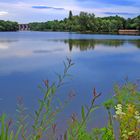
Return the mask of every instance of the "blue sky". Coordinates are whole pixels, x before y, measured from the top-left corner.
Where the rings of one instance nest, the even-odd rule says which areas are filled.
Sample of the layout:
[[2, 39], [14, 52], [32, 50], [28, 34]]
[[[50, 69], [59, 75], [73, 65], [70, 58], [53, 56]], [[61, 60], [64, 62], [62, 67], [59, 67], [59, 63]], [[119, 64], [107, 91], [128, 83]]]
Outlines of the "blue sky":
[[0, 19], [5, 20], [12, 20], [17, 21], [21, 23], [25, 23], [37, 21], [44, 21], [58, 19], [62, 19], [68, 16], [69, 10], [72, 10], [74, 15], [79, 14], [80, 11], [84, 11], [88, 12], [93, 13], [97, 16], [103, 17], [104, 16], [110, 16], [115, 15], [117, 14], [126, 18], [130, 17], [134, 17], [140, 14], [140, 0], [68, 0], [20, 0], [0, 0]]

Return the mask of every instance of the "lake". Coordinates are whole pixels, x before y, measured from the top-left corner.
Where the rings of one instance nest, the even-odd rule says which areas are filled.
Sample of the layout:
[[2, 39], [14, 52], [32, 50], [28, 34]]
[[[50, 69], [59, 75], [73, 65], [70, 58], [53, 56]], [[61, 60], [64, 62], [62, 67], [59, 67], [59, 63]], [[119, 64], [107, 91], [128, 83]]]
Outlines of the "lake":
[[[61, 117], [66, 119], [70, 117], [72, 112], [76, 112], [79, 113], [81, 105], [89, 104], [93, 95], [92, 94], [94, 86], [97, 90], [97, 91], [102, 93], [102, 95], [98, 101], [100, 103], [113, 96], [113, 86], [116, 84], [123, 84], [127, 76], [130, 81], [135, 81], [140, 79], [140, 36], [114, 35], [100, 35], [84, 34], [61, 32], [1, 32], [0, 35], [0, 113], [5, 112], [9, 114], [9, 116], [16, 116], [15, 114], [17, 98], [23, 96], [25, 105], [28, 109], [29, 112], [38, 107], [37, 100], [43, 96], [43, 95], [37, 85], [43, 85], [43, 80], [47, 79], [51, 82], [57, 78], [56, 73], [62, 73], [64, 68], [63, 63], [67, 57], [71, 58], [75, 65], [71, 68], [69, 72], [72, 76], [69, 78], [67, 78], [65, 83], [58, 92], [59, 97], [62, 101], [67, 100], [70, 93], [74, 93], [76, 95], [74, 98], [67, 106], [64, 110]], [[95, 118], [95, 120], [104, 119], [103, 112], [98, 112], [98, 117]], [[102, 120], [98, 125], [102, 125]]]

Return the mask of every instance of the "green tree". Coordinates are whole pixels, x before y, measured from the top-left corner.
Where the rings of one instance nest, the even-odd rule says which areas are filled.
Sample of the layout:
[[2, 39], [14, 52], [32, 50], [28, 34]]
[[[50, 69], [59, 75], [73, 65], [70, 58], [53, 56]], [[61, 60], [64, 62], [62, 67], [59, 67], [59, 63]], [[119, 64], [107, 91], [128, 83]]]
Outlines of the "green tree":
[[69, 20], [72, 20], [73, 15], [71, 9], [69, 12]]
[[[96, 16], [92, 13], [82, 12], [81, 11], [79, 15], [73, 16], [72, 11], [69, 11], [69, 15], [68, 18], [64, 18], [64, 20], [59, 20], [61, 21], [56, 20], [39, 23], [30, 23], [30, 28], [31, 30], [40, 31], [45, 31], [49, 30], [54, 31], [71, 31], [82, 32], [86, 32], [107, 33], [112, 33], [116, 32], [117, 33], [119, 29], [136, 29], [140, 30], [140, 16], [136, 17], [132, 19], [131, 18], [127, 19], [125, 19], [122, 17], [115, 15], [117, 16], [101, 17], [94, 17]], [[2, 22], [1, 27], [2, 25], [1, 30], [6, 30]], [[8, 26], [10, 27], [9, 24]], [[8, 30], [10, 30], [9, 28]]]
[[140, 16], [139, 16], [134, 19], [135, 27], [136, 29], [140, 30]]

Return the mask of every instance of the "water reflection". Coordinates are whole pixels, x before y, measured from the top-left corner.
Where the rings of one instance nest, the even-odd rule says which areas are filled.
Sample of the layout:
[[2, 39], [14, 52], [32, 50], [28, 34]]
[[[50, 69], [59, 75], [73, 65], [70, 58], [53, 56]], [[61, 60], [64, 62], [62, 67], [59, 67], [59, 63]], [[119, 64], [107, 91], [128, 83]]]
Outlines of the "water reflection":
[[19, 41], [17, 40], [0, 40], [0, 50], [4, 50], [9, 48], [9, 44], [15, 42]]
[[128, 41], [138, 48], [140, 48], [140, 39], [138, 40], [134, 40]]
[[[97, 47], [100, 46], [109, 47], [113, 47], [115, 48], [124, 46], [124, 44], [132, 44], [134, 48], [135, 47], [140, 48], [140, 39], [135, 40], [131, 40], [107, 39], [70, 39], [60, 40], [62, 39], [57, 40], [51, 39], [53, 40], [46, 40], [41, 42], [31, 41], [33, 42], [26, 41], [28, 42], [22, 42], [19, 40], [0, 40], [0, 51], [1, 57], [4, 56], [8, 56], [8, 57], [12, 55], [12, 56], [16, 55], [14, 56], [26, 57], [27, 55], [40, 54], [50, 53], [66, 51], [67, 48], [66, 47], [68, 44], [69, 51], [72, 52], [74, 48], [75, 49], [79, 49], [81, 51], [94, 50], [96, 46]], [[6, 53], [3, 52], [5, 49]], [[40, 45], [41, 43], [41, 47]], [[28, 50], [27, 48], [28, 46]], [[30, 43], [32, 44], [29, 44]]]
[[63, 49], [56, 49], [54, 50], [38, 50], [32, 51], [35, 53], [51, 53], [63, 51]]
[[96, 49], [95, 48], [97, 45], [101, 45], [109, 47], [120, 47], [122, 46], [126, 43], [132, 43], [135, 47], [140, 48], [140, 40], [127, 40], [129, 41], [123, 40], [86, 40], [88, 39], [84, 40], [85, 39], [75, 40], [70, 39], [68, 40], [64, 40], [64, 43], [69, 45], [69, 49], [71, 52], [73, 48], [77, 48], [81, 51], [90, 50]]
[[[72, 57], [77, 58], [79, 55], [80, 57], [78, 58], [82, 59], [85, 57], [89, 57], [90, 56], [92, 60], [95, 56], [94, 61], [97, 57], [100, 60], [101, 57], [107, 57], [111, 59], [119, 58], [118, 63], [121, 59], [122, 62], [122, 57], [120, 56], [121, 54], [129, 57], [130, 55], [134, 55], [132, 60], [139, 60], [139, 55], [135, 55], [139, 53], [138, 48], [140, 48], [140, 40], [112, 39], [63, 39], [53, 39], [43, 40], [39, 38], [35, 40], [30, 39], [28, 40], [21, 39], [17, 40], [1, 40], [0, 42], [0, 46], [5, 45], [6, 50], [0, 50], [0, 63], [2, 67], [0, 69], [0, 75], [2, 75], [5, 73], [11, 73], [17, 71], [19, 72], [32, 71], [40, 69], [44, 69], [45, 66], [49, 66], [49, 67], [61, 62], [65, 59], [65, 57], [70, 55]], [[84, 56], [80, 53], [80, 51], [84, 52], [85, 50]], [[94, 54], [93, 54], [92, 55], [93, 50], [94, 50]], [[9, 65], [5, 65], [5, 63], [7, 64]]]
[[[76, 34], [48, 32], [19, 32], [17, 33], [0, 33], [0, 110], [5, 112], [9, 111], [11, 114], [15, 113], [15, 101], [18, 96], [23, 96], [26, 102], [26, 106], [32, 110], [37, 104], [37, 99], [43, 94], [38, 94], [39, 90], [38, 91], [37, 85], [41, 83], [43, 79], [55, 80], [55, 72], [60, 74], [63, 70], [63, 62], [66, 58], [66, 56], [71, 57], [75, 64], [70, 73], [72, 76], [72, 81], [66, 84], [61, 91], [60, 97], [64, 100], [66, 95], [71, 90], [76, 90], [76, 95], [75, 99], [69, 108], [65, 115], [70, 116], [72, 112], [80, 110], [82, 104], [88, 104], [91, 99], [93, 87], [97, 87], [98, 91], [103, 93], [100, 102], [104, 101], [106, 99], [111, 96], [113, 84], [117, 82], [120, 83], [124, 77], [129, 76], [130, 80], [135, 80], [140, 77], [139, 68], [140, 70], [140, 37], [133, 36], [91, 35]], [[100, 115], [101, 117], [104, 115]]]

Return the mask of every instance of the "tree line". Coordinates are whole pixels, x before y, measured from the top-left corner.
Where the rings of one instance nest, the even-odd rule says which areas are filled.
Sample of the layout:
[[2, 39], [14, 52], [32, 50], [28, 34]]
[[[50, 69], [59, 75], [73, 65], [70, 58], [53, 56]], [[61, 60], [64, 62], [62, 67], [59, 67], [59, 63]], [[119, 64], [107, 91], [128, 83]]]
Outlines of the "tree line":
[[[84, 32], [103, 33], [111, 33], [118, 32], [119, 29], [135, 29], [140, 30], [140, 15], [134, 18], [130, 18], [126, 19], [117, 15], [116, 16], [102, 17], [95, 17], [95, 15], [91, 13], [84, 12], [80, 12], [80, 14], [78, 15], [74, 15], [74, 17], [71, 10], [68, 17], [63, 19], [64, 20], [57, 20], [42, 22], [37, 22], [29, 23], [30, 30], [37, 31], [68, 31], [72, 32], [73, 31], [80, 32]], [[0, 31], [15, 31], [19, 30], [18, 23], [19, 22], [16, 22], [0, 20]]]
[[19, 29], [18, 24], [17, 22], [9, 21], [0, 20], [0, 31], [17, 31]]
[[84, 12], [80, 12], [80, 14], [75, 16], [74, 17], [71, 10], [69, 13], [69, 17], [59, 21], [60, 20], [56, 20], [44, 22], [37, 22], [29, 23], [30, 29], [34, 31], [66, 31], [91, 32], [99, 32], [103, 33], [112, 32], [116, 32], [120, 29], [135, 29], [140, 30], [140, 15], [134, 18], [130, 18], [126, 19], [117, 15], [116, 16], [102, 17], [95, 17], [95, 15], [90, 13]]

